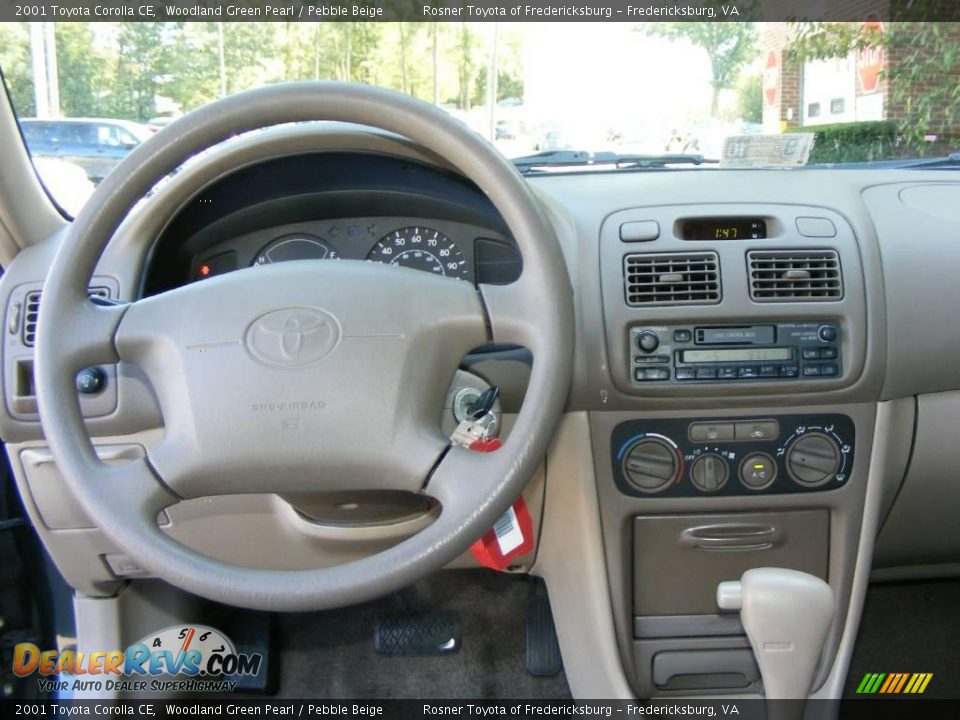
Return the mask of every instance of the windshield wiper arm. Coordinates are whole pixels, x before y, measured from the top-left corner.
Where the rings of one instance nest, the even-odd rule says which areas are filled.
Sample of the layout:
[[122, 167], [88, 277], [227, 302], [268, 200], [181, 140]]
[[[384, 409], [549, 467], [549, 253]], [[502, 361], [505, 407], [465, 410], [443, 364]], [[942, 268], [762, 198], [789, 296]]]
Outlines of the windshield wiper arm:
[[698, 165], [718, 162], [717, 160], [705, 158], [702, 154], [673, 153], [655, 154], [623, 154], [612, 152], [596, 152], [565, 150], [557, 150], [543, 152], [511, 159], [515, 166], [523, 173], [532, 172], [542, 169], [563, 167], [612, 166], [619, 168], [660, 168], [670, 165]]
[[955, 168], [960, 167], [960, 152], [954, 152], [949, 155], [939, 157], [918, 159], [904, 162], [897, 167], [909, 169], [914, 168], [928, 169], [945, 168]]

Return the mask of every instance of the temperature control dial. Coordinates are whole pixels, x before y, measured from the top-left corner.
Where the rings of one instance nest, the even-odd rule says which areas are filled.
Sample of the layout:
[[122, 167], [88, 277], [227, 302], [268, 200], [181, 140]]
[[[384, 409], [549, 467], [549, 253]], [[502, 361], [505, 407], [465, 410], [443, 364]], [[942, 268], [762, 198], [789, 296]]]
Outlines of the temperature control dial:
[[842, 458], [839, 446], [833, 438], [822, 433], [813, 432], [798, 437], [790, 446], [786, 454], [786, 463], [788, 472], [791, 478], [801, 485], [812, 487], [821, 485], [832, 479], [839, 470]]
[[678, 456], [674, 448], [662, 440], [648, 437], [638, 441], [631, 446], [624, 457], [622, 467], [625, 476], [633, 486], [645, 493], [655, 493], [668, 487], [675, 479], [680, 469]]
[[698, 457], [693, 463], [690, 470], [691, 480], [695, 487], [704, 492], [716, 492], [725, 485], [729, 473], [726, 461], [716, 453], [706, 453]]

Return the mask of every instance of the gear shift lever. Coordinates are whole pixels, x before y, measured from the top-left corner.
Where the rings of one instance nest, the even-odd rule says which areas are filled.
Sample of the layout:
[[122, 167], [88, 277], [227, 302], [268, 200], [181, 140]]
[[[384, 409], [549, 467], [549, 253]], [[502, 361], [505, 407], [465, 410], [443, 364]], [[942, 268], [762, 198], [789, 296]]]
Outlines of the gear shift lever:
[[757, 568], [746, 571], [740, 581], [720, 582], [717, 591], [717, 604], [723, 610], [740, 610], [741, 619], [759, 666], [767, 699], [807, 699], [827, 633], [833, 617], [834, 602], [832, 590], [824, 581], [807, 573], [779, 568]]

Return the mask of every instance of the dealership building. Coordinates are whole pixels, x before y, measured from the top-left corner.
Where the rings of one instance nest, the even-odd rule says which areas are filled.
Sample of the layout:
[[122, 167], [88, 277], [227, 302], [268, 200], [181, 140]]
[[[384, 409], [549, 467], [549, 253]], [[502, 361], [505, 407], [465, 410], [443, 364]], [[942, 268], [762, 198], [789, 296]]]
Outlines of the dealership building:
[[765, 132], [779, 132], [791, 127], [850, 122], [884, 120], [892, 117], [887, 82], [882, 74], [888, 60], [883, 47], [853, 52], [847, 57], [804, 61], [791, 57], [789, 50], [794, 30], [789, 23], [766, 23], [761, 34], [763, 73], [763, 127]]
[[[906, 113], [905, 102], [891, 96], [887, 75], [900, 62], [907, 62], [905, 56], [916, 51], [917, 47], [904, 48], [900, 52], [881, 43], [876, 47], [854, 51], [845, 57], [804, 61], [793, 57], [789, 51], [796, 28], [788, 22], [764, 23], [761, 35], [763, 74], [763, 128], [765, 132], [780, 132], [793, 127], [854, 122], [904, 119]], [[889, 33], [888, 23], [876, 21], [851, 24], [861, 26], [868, 25], [876, 32]], [[956, 36], [956, 42], [960, 45], [960, 24], [950, 23], [945, 31]], [[924, 88], [919, 86], [912, 89], [922, 93]]]

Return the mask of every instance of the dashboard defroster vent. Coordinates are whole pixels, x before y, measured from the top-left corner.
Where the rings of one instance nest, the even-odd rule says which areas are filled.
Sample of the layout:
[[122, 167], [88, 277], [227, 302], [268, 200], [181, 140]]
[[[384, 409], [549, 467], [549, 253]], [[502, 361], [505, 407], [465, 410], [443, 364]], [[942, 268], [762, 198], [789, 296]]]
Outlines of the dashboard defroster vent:
[[840, 300], [843, 296], [842, 273], [838, 254], [834, 249], [819, 250], [777, 251], [748, 251], [747, 256], [751, 299], [758, 302], [826, 301]]
[[[22, 328], [22, 340], [24, 345], [32, 348], [35, 344], [38, 318], [42, 294], [42, 290], [35, 290], [27, 293], [25, 300], [24, 317]], [[89, 295], [99, 297], [106, 298], [110, 298], [110, 290], [106, 287], [99, 286], [89, 287]]]
[[721, 281], [718, 255], [713, 252], [695, 252], [691, 253], [661, 253], [657, 254], [637, 253], [625, 255], [623, 268], [624, 278], [625, 300], [628, 306], [715, 304], [721, 301]]

